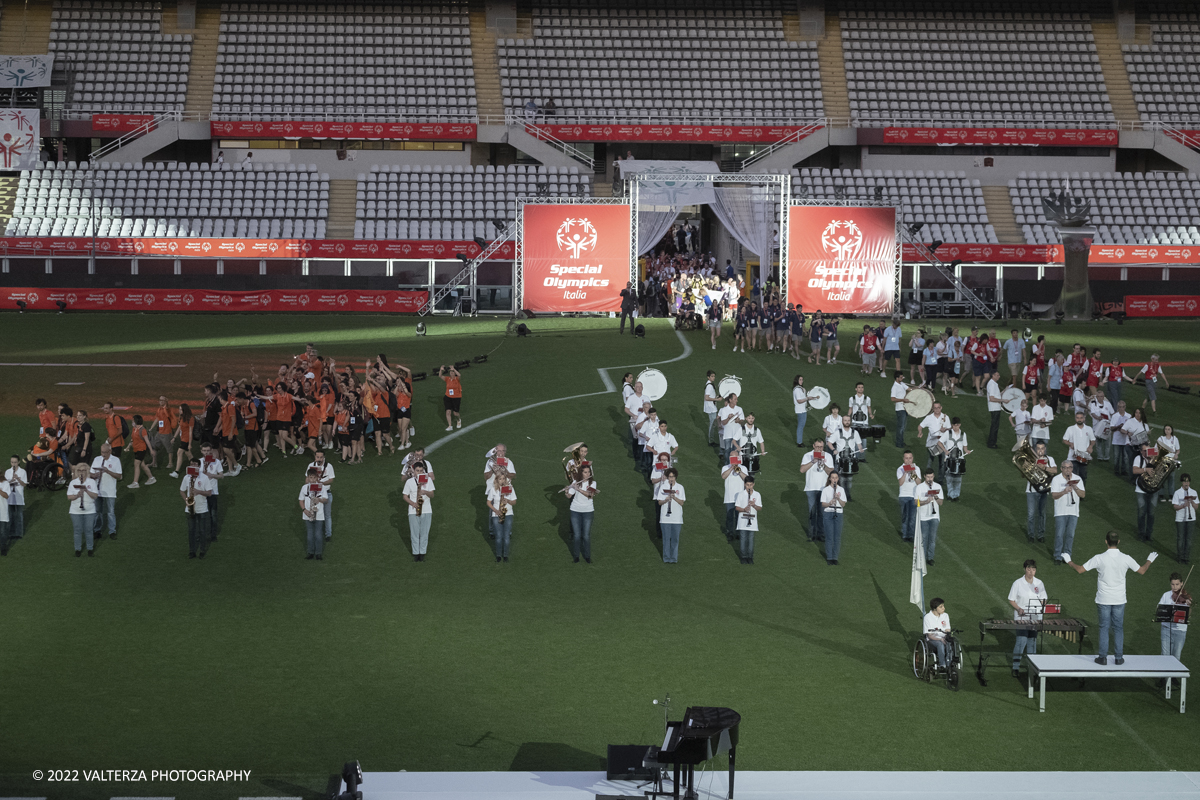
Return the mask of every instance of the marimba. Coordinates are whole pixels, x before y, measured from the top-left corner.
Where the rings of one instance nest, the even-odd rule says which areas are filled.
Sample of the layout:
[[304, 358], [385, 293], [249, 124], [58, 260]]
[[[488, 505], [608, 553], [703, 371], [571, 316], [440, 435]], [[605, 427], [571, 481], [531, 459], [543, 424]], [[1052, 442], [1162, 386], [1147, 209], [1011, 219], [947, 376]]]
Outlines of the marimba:
[[1039, 651], [1041, 634], [1046, 632], [1068, 641], [1078, 643], [1081, 654], [1083, 644], [1082, 639], [1087, 627], [1083, 620], [1067, 617], [1043, 618], [1037, 622], [1016, 620], [1011, 618], [982, 619], [979, 624], [980, 634], [980, 643], [976, 675], [982, 685], [987, 686], [985, 675], [987, 664], [991, 656], [1001, 656], [1006, 659], [1011, 659], [1011, 653], [998, 650], [985, 650], [984, 643], [988, 632], [1028, 630], [1036, 631], [1039, 635]]

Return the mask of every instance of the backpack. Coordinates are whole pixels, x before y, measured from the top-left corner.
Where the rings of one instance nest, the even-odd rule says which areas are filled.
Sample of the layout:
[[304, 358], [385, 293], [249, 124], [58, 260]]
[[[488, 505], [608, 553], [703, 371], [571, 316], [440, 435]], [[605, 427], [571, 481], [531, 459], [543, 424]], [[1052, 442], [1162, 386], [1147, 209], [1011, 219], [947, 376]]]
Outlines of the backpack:
[[118, 415], [117, 418], [121, 424], [121, 431], [122, 439], [126, 442], [130, 442], [131, 428], [128, 421], [123, 417]]

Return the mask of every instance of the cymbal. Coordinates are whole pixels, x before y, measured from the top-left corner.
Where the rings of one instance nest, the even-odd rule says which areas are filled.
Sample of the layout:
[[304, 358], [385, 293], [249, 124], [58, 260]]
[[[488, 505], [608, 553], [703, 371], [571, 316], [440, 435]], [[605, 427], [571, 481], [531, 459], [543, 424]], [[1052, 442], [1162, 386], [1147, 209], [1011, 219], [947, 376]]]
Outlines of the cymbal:
[[584, 445], [584, 442], [580, 441], [563, 449], [563, 453], [571, 453], [576, 449]]

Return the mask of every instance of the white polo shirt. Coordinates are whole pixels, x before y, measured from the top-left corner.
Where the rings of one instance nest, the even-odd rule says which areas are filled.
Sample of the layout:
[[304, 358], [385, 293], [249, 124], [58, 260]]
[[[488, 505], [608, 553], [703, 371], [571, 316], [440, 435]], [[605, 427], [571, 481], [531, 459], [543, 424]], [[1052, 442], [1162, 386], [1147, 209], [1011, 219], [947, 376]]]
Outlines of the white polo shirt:
[[1097, 570], [1098, 574], [1097, 593], [1094, 601], [1099, 605], [1122, 605], [1126, 604], [1126, 571], [1138, 571], [1140, 566], [1133, 558], [1116, 548], [1108, 548], [1107, 550], [1089, 559], [1083, 566], [1086, 571]]
[[[1016, 602], [1022, 611], [1026, 611], [1032, 607], [1031, 601], [1036, 601], [1038, 607], [1043, 606], [1047, 596], [1043, 581], [1035, 577], [1031, 583], [1023, 576], [1015, 580], [1006, 599]], [[1041, 613], [1027, 613], [1023, 615], [1014, 608], [1013, 613], [1013, 620], [1039, 621], [1042, 617]]]
[[[309, 519], [302, 510], [301, 515], [302, 521], [312, 521], [323, 522], [325, 518], [325, 501], [329, 496], [329, 488], [323, 484], [306, 482], [301, 488], [298, 495], [298, 499], [315, 510], [315, 518]], [[311, 491], [311, 486], [320, 486], [319, 490], [315, 492]]]
[[[410, 500], [416, 501], [417, 497], [418, 488], [422, 488], [427, 492], [434, 492], [435, 488], [433, 480], [426, 475], [428, 479], [424, 486], [420, 486], [416, 476], [409, 478], [406, 482], [403, 491], [403, 495]], [[427, 515], [432, 513], [432, 503], [430, 498], [425, 497], [422, 509], [422, 515]], [[407, 504], [409, 516], [417, 516], [417, 510], [412, 506]]]
[[915, 487], [918, 504], [918, 520], [924, 521], [940, 519], [940, 506], [932, 497], [927, 499], [927, 495], [936, 493], [936, 497], [945, 498], [939, 483], [927, 484], [923, 481]]
[[908, 392], [908, 388], [901, 380], [893, 382], [890, 392], [890, 397], [894, 404], [895, 411], [902, 411], [906, 410], [903, 401]]
[[719, 413], [719, 419], [722, 425], [722, 439], [738, 439], [741, 433], [741, 423], [737, 420], [744, 419], [744, 414], [740, 406], [736, 405], [732, 407], [727, 406], [723, 407]]
[[830, 449], [834, 452], [839, 452], [846, 449], [856, 452], [862, 449], [861, 437], [857, 430], [853, 428], [847, 428], [843, 426], [839, 426], [832, 434], [829, 441]]
[[744, 480], [748, 475], [748, 471], [740, 465], [733, 468], [724, 481], [724, 495], [723, 502], [728, 504], [736, 501], [738, 493], [744, 490]]
[[[1048, 454], [1038, 459], [1038, 464], [1044, 468], [1049, 472], [1049, 470], [1057, 467], [1057, 462]], [[1026, 493], [1036, 492], [1036, 491], [1029, 482], [1027, 482], [1026, 489]]]
[[717, 390], [714, 384], [710, 382], [706, 382], [703, 395], [703, 400], [702, 411], [705, 413], [715, 413], [717, 409], [716, 402], [718, 398], [717, 394]]
[[[1182, 488], [1177, 489], [1172, 498], [1172, 505], [1184, 505], [1185, 499], [1190, 498], [1195, 504], [1198, 500], [1198, 495], [1195, 489], [1186, 489]], [[1194, 507], [1190, 509], [1186, 508], [1175, 511], [1175, 522], [1194, 521], [1197, 519], [1197, 508]]]
[[[816, 457], [816, 451], [810, 451], [803, 456], [802, 467], [814, 462], [818, 462], [804, 473], [805, 483], [804, 491], [819, 491], [824, 488], [828, 480], [828, 472], [834, 471], [834, 460], [828, 452], [822, 452], [819, 461]], [[826, 471], [821, 470], [820, 464], [824, 464]]]
[[989, 412], [996, 411], [1002, 411], [1003, 407], [1001, 402], [997, 402], [994, 398], [998, 400], [1001, 396], [1001, 390], [999, 384], [993, 379], [989, 379], [986, 385], [985, 393], [987, 397], [987, 408]]
[[[912, 467], [911, 475], [916, 476], [915, 480], [907, 480], [902, 484], [899, 485], [899, 498], [916, 498], [916, 487], [921, 483], [920, 472], [918, 467], [914, 464]], [[905, 474], [904, 464], [896, 469], [896, 478], [898, 482]]]
[[103, 468], [111, 470], [117, 473], [118, 477], [114, 477], [106, 473], [101, 474], [97, 480], [99, 487], [99, 496], [106, 498], [115, 498], [117, 494], [117, 482], [122, 472], [121, 461], [114, 455], [106, 459], [102, 456], [96, 456], [91, 465], [92, 472], [98, 472]]
[[[180, 491], [186, 493], [190, 491], [213, 491], [213, 482], [202, 471], [194, 480], [194, 489], [192, 476], [185, 474], [180, 486]], [[193, 508], [194, 514], [204, 514], [208, 512], [208, 500], [207, 496], [195, 494]], [[185, 506], [184, 513], [188, 513]]]
[[1086, 453], [1089, 446], [1093, 444], [1096, 437], [1091, 427], [1074, 424], [1069, 427], [1064, 433], [1063, 440], [1068, 448], [1067, 458], [1069, 461], [1073, 452]]
[[641, 410], [646, 398], [635, 393], [631, 393], [626, 396], [624, 405], [627, 411], [628, 411], [636, 416]]
[[10, 486], [5, 489], [9, 494], [9, 498], [7, 502], [10, 505], [25, 505], [25, 487], [20, 481], [28, 482], [28, 475], [24, 468], [18, 467], [6, 470], [4, 474], [4, 480], [10, 483]]
[[[682, 484], [676, 483], [674, 487], [670, 486], [668, 481], [664, 480], [658, 484], [655, 494], [656, 502], [671, 497], [664, 492], [668, 489], [674, 489], [675, 493], [674, 498], [669, 502], [659, 506], [659, 522], [665, 524], [681, 524], [683, 520], [683, 506], [677, 500], [686, 501], [686, 494]], [[667, 513], [670, 508], [670, 517]]]
[[[1080, 498], [1073, 494], [1068, 493], [1054, 500], [1054, 516], [1078, 516], [1081, 502]], [[1052, 494], [1064, 491], [1067, 486], [1067, 477], [1061, 473], [1052, 478], [1051, 489]], [[1087, 491], [1081, 478], [1073, 473], [1072, 480], [1076, 481], [1075, 488], [1080, 491]]]
[[802, 386], [798, 386], [793, 389], [792, 396], [793, 394], [794, 411], [796, 414], [807, 413], [808, 409], [807, 390]]
[[[838, 514], [844, 513], [844, 506], [847, 500], [844, 488], [840, 485], [836, 487], [832, 486], [827, 486], [822, 490], [821, 495], [822, 511], [831, 511]], [[833, 502], [835, 495], [835, 491], [839, 505], [835, 508], [831, 507], [827, 508], [823, 504]]]
[[761, 508], [762, 503], [760, 493], [756, 491], [749, 493], [744, 488], [738, 494], [734, 502], [736, 507], [748, 508], [747, 512], [737, 512], [737, 530], [743, 530], [758, 531], [758, 510], [748, 509], [751, 503]]
[[944, 413], [937, 415], [931, 413], [922, 420], [918, 426], [926, 431], [926, 448], [935, 448], [940, 439], [944, 430], [950, 430], [950, 417]]
[[1114, 413], [1110, 421], [1111, 425], [1111, 444], [1123, 446], [1128, 444], [1128, 435], [1123, 426], [1133, 418], [1131, 414], [1123, 412]]
[[72, 479], [68, 485], [68, 495], [81, 494], [69, 502], [69, 515], [87, 515], [96, 513], [96, 499], [87, 494], [85, 489], [94, 493], [98, 493], [98, 487], [95, 480], [88, 478], [84, 480]]
[[[1050, 426], [1053, 422], [1054, 412], [1050, 406], [1039, 403], [1030, 411], [1030, 415], [1032, 426], [1030, 436], [1031, 439], [1045, 440], [1048, 441], [1050, 434]], [[1041, 426], [1037, 423], [1045, 423]]]
[[[499, 507], [501, 496], [501, 489], [506, 488], [509, 490], [508, 494], [503, 495], [507, 503], [512, 503], [518, 499], [515, 490], [512, 486], [500, 487], [493, 485], [487, 492], [487, 501], [491, 503], [494, 507]], [[510, 505], [506, 511], [507, 516], [512, 516], [514, 512], [514, 506]], [[491, 518], [498, 518], [496, 512], [489, 509]]]

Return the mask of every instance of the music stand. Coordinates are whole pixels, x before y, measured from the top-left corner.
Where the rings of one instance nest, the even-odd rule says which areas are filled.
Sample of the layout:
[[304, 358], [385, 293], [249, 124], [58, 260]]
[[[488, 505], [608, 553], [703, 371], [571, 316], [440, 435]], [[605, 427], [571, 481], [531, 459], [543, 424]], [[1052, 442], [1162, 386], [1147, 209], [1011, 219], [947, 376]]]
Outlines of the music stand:
[[1191, 607], [1186, 605], [1166, 604], [1161, 604], [1156, 607], [1154, 621], [1159, 623], [1188, 624]]

